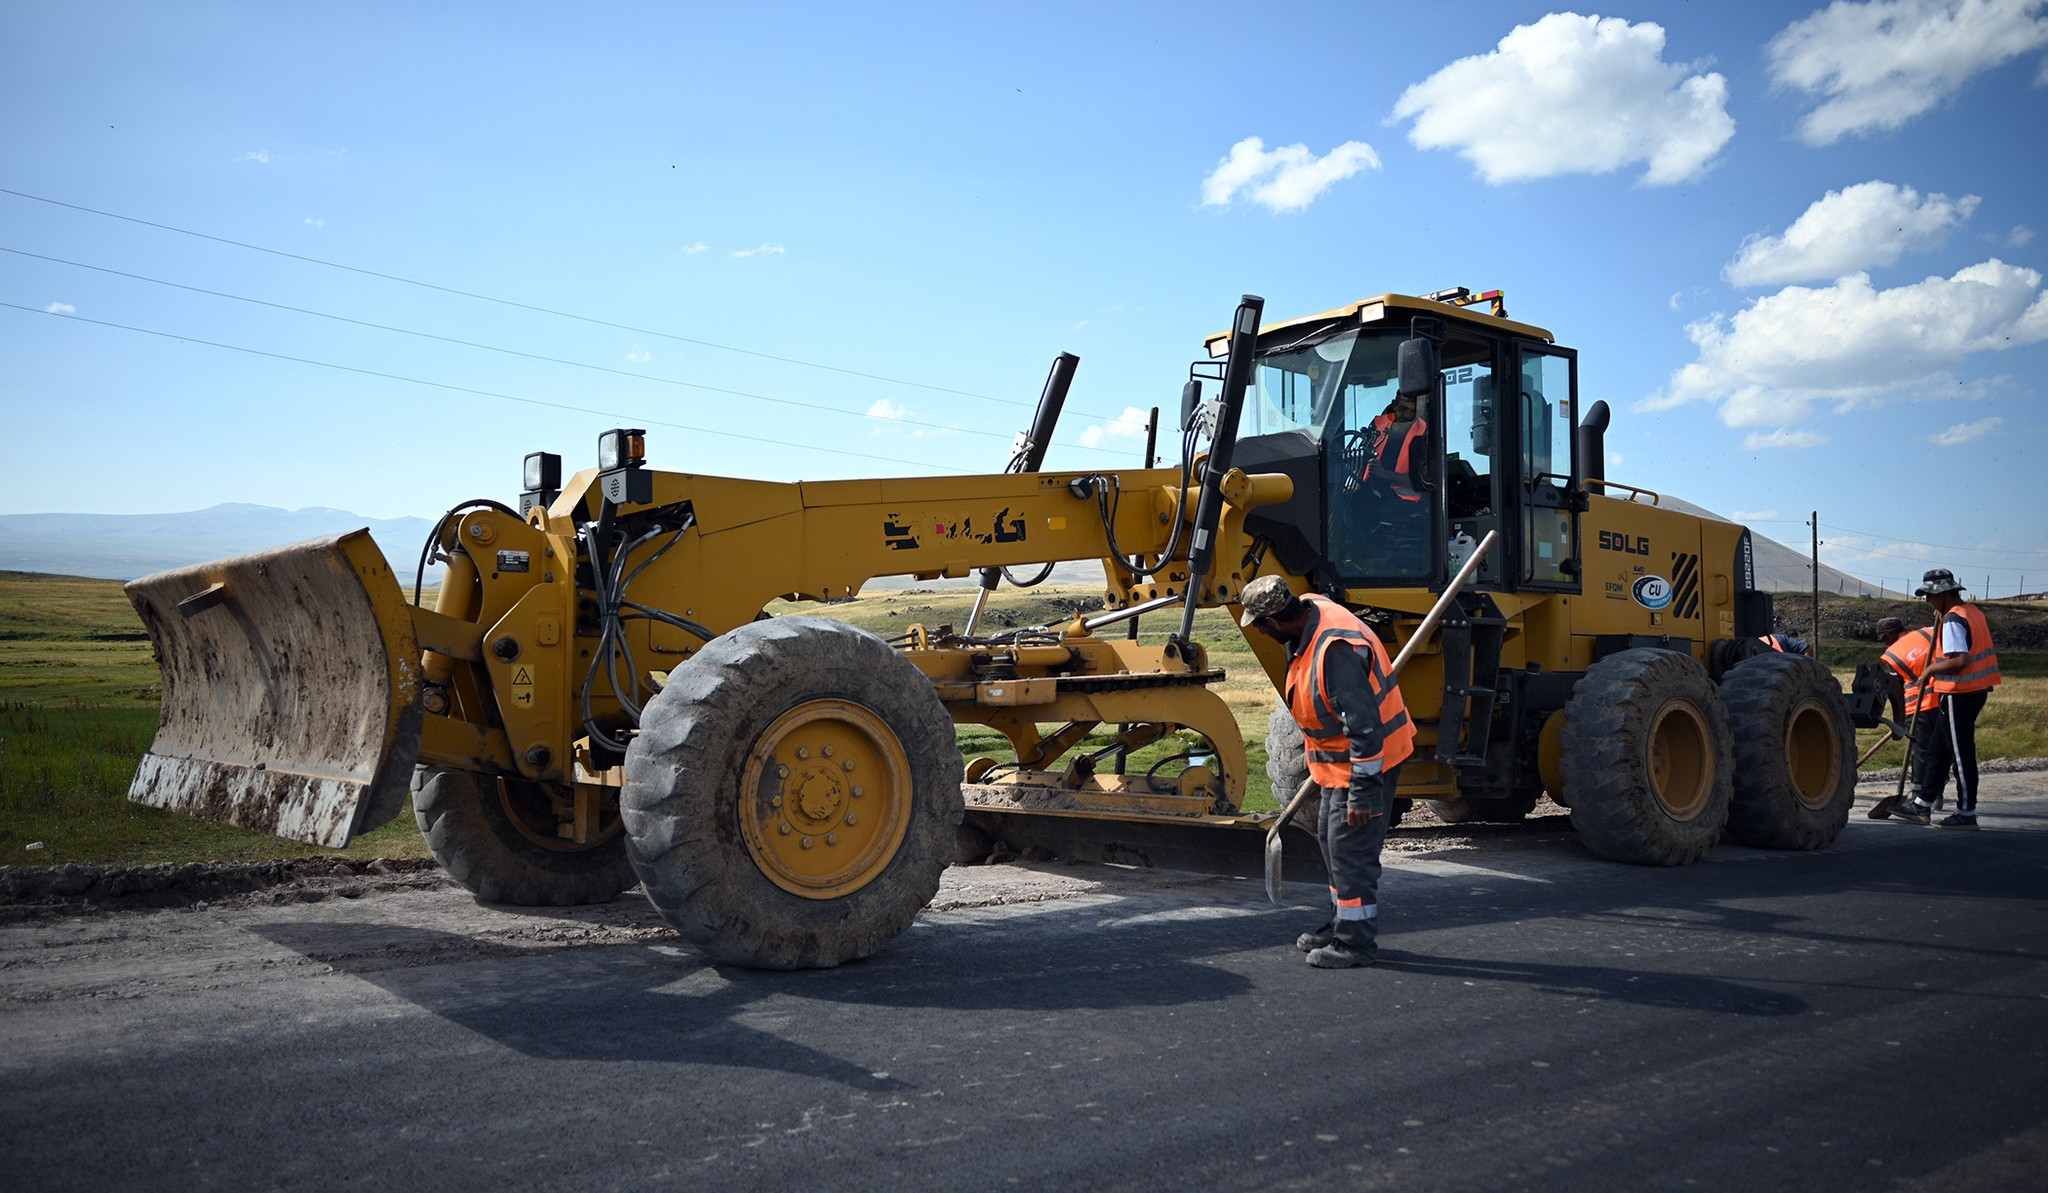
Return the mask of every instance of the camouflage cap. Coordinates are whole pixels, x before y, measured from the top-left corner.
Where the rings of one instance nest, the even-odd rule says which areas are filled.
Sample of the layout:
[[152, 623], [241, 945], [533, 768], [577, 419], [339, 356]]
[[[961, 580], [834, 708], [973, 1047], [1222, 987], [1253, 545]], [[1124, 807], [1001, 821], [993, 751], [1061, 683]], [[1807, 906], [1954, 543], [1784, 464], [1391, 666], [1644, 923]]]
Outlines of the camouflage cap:
[[1963, 586], [1956, 580], [1950, 569], [1931, 569], [1924, 574], [1922, 586], [1916, 589], [1914, 595], [1922, 598], [1945, 593], [1963, 591]]
[[1281, 610], [1294, 596], [1285, 579], [1276, 575], [1265, 575], [1252, 580], [1241, 593], [1242, 614], [1240, 624], [1246, 627]]

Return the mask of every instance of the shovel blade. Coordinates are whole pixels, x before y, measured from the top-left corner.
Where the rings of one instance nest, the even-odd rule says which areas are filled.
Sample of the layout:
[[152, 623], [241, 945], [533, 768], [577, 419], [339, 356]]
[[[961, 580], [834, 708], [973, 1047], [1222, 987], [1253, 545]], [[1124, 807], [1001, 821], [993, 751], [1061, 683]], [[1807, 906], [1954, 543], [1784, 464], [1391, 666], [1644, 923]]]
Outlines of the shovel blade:
[[131, 801], [335, 849], [400, 812], [420, 746], [419, 649], [408, 605], [388, 564], [364, 529], [146, 577], [124, 586], [151, 637], [162, 677], [159, 730], [130, 787]]

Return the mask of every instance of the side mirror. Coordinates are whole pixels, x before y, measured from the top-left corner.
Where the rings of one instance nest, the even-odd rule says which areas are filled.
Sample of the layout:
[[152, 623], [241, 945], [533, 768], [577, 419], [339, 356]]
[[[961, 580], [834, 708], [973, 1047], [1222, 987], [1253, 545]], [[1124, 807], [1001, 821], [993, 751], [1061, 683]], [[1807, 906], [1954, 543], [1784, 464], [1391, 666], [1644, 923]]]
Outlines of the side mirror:
[[1403, 397], [1414, 397], [1422, 401], [1424, 410], [1430, 409], [1428, 402], [1434, 396], [1441, 377], [1441, 362], [1439, 346], [1447, 336], [1443, 320], [1427, 316], [1417, 316], [1411, 320], [1411, 336], [1399, 345], [1397, 357], [1397, 393]]
[[1412, 337], [1399, 343], [1397, 358], [1397, 394], [1402, 397], [1414, 397], [1425, 402], [1434, 395], [1436, 384], [1441, 372], [1439, 351], [1436, 343], [1426, 338]]
[[1181, 400], [1181, 427], [1185, 430], [1192, 425], [1201, 397], [1201, 385], [1199, 380], [1191, 378], [1183, 385]]

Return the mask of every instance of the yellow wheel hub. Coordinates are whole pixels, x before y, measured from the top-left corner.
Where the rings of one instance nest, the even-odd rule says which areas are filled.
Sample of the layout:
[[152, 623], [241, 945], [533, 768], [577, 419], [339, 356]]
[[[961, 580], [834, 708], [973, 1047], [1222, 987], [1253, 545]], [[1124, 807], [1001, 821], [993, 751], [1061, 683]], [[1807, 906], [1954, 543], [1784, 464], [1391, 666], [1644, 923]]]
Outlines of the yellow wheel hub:
[[901, 743], [885, 721], [865, 707], [848, 701], [821, 698], [801, 704], [779, 716], [752, 745], [742, 774], [740, 827], [750, 854], [764, 874], [781, 889], [806, 898], [831, 899], [860, 889], [881, 873], [895, 856], [908, 830], [913, 800], [910, 764]]
[[1715, 762], [1711, 742], [1711, 730], [1702, 711], [1691, 703], [1673, 701], [1657, 711], [1650, 733], [1649, 778], [1658, 803], [1674, 821], [1686, 822], [1696, 818], [1707, 806], [1715, 777]]
[[1787, 734], [1786, 754], [1789, 777], [1798, 801], [1809, 810], [1821, 810], [1830, 802], [1840, 779], [1841, 762], [1831, 713], [1819, 700], [1806, 700], [1793, 711]]

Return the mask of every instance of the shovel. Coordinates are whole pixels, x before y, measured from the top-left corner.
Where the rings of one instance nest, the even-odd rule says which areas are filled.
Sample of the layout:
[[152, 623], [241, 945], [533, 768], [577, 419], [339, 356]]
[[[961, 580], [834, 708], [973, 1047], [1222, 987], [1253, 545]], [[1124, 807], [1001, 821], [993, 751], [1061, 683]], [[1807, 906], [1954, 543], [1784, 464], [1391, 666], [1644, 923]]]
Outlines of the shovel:
[[[1437, 627], [1459, 593], [1498, 540], [1498, 531], [1489, 531], [1470, 555], [1393, 661], [1388, 671], [1388, 683], [1394, 683], [1407, 662]], [[1279, 817], [1269, 829], [1265, 845], [1265, 884], [1269, 900], [1277, 905], [1281, 900], [1283, 844], [1280, 833], [1292, 820], [1316, 786], [1311, 777], [1304, 780]]]

